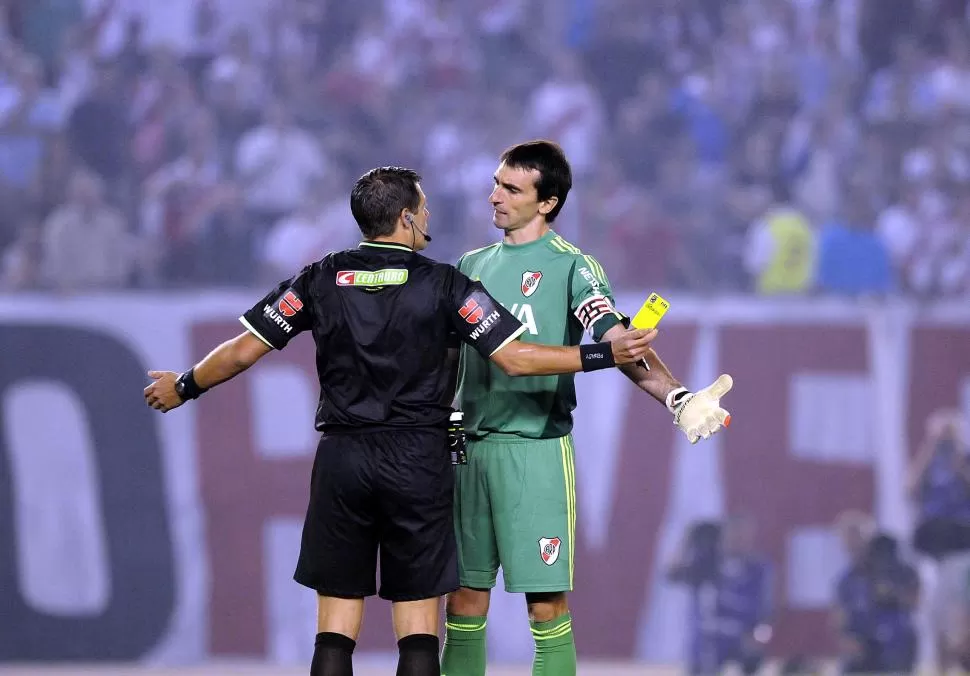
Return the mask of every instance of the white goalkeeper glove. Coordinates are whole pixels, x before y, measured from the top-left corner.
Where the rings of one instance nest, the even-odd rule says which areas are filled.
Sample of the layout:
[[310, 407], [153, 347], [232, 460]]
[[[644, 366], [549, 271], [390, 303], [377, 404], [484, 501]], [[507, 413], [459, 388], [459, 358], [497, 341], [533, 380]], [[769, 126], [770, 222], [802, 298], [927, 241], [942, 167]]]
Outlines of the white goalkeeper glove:
[[731, 375], [721, 374], [713, 384], [693, 394], [685, 388], [679, 388], [669, 393], [666, 399], [667, 408], [674, 414], [674, 422], [685, 434], [693, 445], [700, 439], [706, 439], [722, 428], [730, 425], [730, 413], [719, 406], [719, 400], [734, 386]]

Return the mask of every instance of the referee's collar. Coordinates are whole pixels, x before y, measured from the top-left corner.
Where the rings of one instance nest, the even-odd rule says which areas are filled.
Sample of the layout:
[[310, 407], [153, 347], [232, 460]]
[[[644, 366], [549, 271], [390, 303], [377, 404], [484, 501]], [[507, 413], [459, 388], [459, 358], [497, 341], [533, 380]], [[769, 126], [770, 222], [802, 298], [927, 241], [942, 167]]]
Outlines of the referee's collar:
[[410, 253], [414, 253], [412, 249], [404, 245], [395, 243], [377, 242], [365, 241], [359, 243], [359, 248], [367, 247], [370, 248], [398, 250]]

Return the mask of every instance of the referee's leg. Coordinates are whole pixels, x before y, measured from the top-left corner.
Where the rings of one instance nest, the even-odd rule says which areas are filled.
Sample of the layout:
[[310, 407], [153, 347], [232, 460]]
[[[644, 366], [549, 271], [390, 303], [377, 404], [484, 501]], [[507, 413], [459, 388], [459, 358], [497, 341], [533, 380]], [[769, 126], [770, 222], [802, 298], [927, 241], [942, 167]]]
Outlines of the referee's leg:
[[367, 435], [324, 435], [318, 446], [311, 478], [310, 500], [304, 525], [300, 556], [294, 577], [299, 583], [316, 590], [318, 597], [318, 621], [310, 676], [352, 676], [352, 657], [361, 626], [364, 598], [375, 593], [379, 524], [374, 510], [372, 484], [377, 463]]
[[392, 602], [392, 618], [399, 649], [399, 658], [397, 676], [439, 676], [440, 664], [438, 655], [439, 647], [438, 631], [439, 611], [441, 604], [441, 596], [435, 596], [428, 599]]
[[343, 598], [327, 596], [318, 594], [318, 612], [317, 633], [313, 660], [310, 672], [311, 676], [352, 676], [352, 655], [361, 629], [364, 598]]
[[384, 435], [378, 493], [382, 523], [380, 546], [380, 596], [392, 602], [393, 622], [400, 652], [397, 676], [440, 676], [438, 627], [441, 597], [458, 587], [458, 569], [453, 517], [453, 471], [444, 430], [417, 430]]

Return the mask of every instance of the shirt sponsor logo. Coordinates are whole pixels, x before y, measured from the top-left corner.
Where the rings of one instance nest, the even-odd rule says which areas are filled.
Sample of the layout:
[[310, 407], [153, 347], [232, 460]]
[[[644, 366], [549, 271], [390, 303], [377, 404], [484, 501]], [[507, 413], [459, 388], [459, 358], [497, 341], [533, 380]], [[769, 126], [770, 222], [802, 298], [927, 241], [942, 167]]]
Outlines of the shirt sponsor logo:
[[277, 307], [280, 313], [286, 317], [292, 317], [303, 308], [303, 302], [292, 290], [288, 290], [278, 302]]
[[475, 326], [468, 336], [471, 340], [476, 341], [491, 331], [501, 321], [501, 314], [487, 296], [482, 296], [481, 302], [473, 296], [467, 298], [464, 304], [458, 311], [460, 316], [469, 324]]
[[293, 326], [287, 322], [281, 314], [275, 309], [273, 305], [265, 304], [263, 310], [265, 316], [287, 334], [291, 333], [293, 330]]
[[336, 276], [336, 286], [369, 287], [376, 287], [400, 285], [405, 284], [408, 278], [408, 269], [384, 269], [375, 271], [339, 271]]
[[589, 283], [594, 293], [599, 294], [601, 293], [601, 283], [587, 267], [581, 267], [580, 272], [581, 276]]
[[498, 311], [494, 311], [483, 319], [479, 325], [471, 332], [470, 337], [473, 340], [477, 340], [491, 330], [495, 324], [497, 324], [501, 316]]
[[542, 272], [525, 271], [522, 277], [521, 291], [525, 297], [529, 297], [534, 294], [537, 289], [542, 276]]
[[473, 298], [469, 298], [459, 310], [459, 314], [468, 324], [478, 324], [484, 317], [484, 310], [478, 302]]

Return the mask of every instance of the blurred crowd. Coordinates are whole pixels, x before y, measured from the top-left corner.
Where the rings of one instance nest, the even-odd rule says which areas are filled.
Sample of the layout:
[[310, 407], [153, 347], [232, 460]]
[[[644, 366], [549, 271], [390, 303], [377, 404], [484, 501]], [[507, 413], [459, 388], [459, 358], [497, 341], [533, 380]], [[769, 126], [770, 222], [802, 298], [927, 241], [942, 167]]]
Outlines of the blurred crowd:
[[287, 0], [229, 3], [195, 0], [184, 48], [148, 40], [137, 2], [114, 0], [0, 0], [0, 288], [65, 290], [251, 285], [284, 278], [329, 250], [352, 246], [360, 239], [347, 205], [351, 182], [371, 165], [402, 164], [420, 170], [432, 213], [433, 257], [453, 261], [463, 251], [495, 240], [487, 199], [498, 154], [506, 146], [535, 136], [562, 143], [574, 167], [575, 188], [556, 226], [565, 237], [601, 259], [616, 287], [679, 289], [708, 293], [970, 296], [970, 27], [966, 0], [369, 0]]
[[[906, 485], [912, 528], [900, 537], [881, 530], [873, 516], [857, 510], [843, 512], [831, 528], [840, 541], [842, 565], [831, 578], [831, 631], [840, 673], [915, 673], [920, 668], [932, 673], [965, 673], [970, 670], [970, 449], [967, 420], [959, 409], [940, 409], [930, 414], [922, 437], [911, 456]], [[691, 523], [667, 572], [668, 581], [689, 588], [688, 641], [684, 655], [688, 673], [696, 676], [720, 674], [732, 666], [735, 673], [756, 674], [767, 664], [774, 625], [786, 598], [773, 564], [759, 548], [755, 521], [750, 515], [734, 514], [724, 519]], [[823, 673], [822, 661], [830, 655], [795, 655], [781, 665], [781, 673]]]

